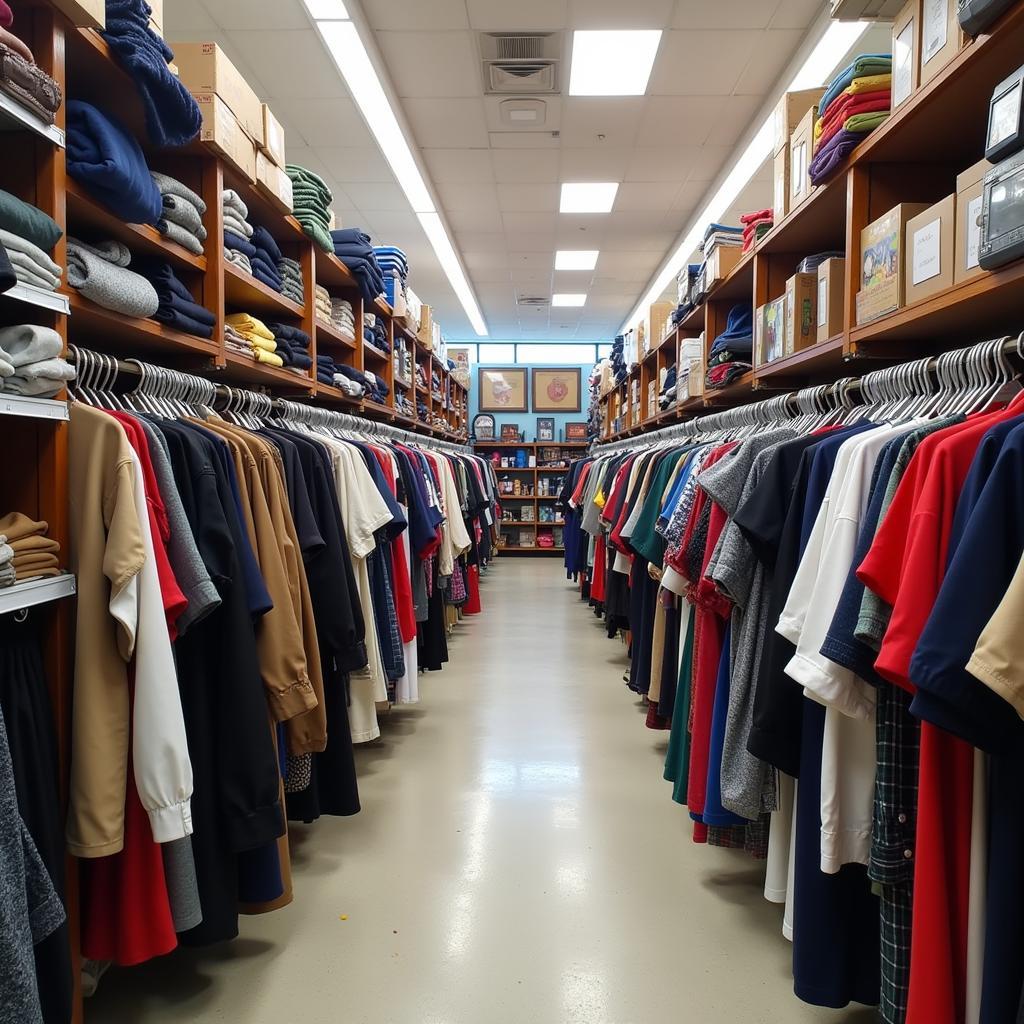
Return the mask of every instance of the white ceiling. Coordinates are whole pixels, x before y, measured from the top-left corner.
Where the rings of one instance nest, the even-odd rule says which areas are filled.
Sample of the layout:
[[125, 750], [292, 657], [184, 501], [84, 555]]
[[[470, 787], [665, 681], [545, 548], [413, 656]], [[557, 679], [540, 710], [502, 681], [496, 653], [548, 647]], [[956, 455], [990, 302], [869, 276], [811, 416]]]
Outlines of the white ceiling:
[[[822, 6], [821, 0], [480, 0], [362, 0], [363, 9], [477, 295], [493, 340], [609, 340], [634, 306], [758, 111], [779, 88], [778, 80]], [[333, 190], [339, 222], [366, 229], [378, 243], [398, 244], [409, 254], [413, 290], [433, 307], [449, 338], [474, 339], [474, 334], [401, 190], [298, 0], [167, 0], [164, 25], [168, 40], [210, 40], [218, 42], [285, 125], [288, 159], [321, 173]], [[484, 95], [477, 39], [480, 31], [565, 32], [560, 96], [548, 97], [544, 131], [512, 132], [499, 120], [499, 97]], [[571, 30], [585, 28], [658, 28], [666, 30], [644, 97], [568, 97], [566, 91]], [[616, 203], [609, 215], [559, 215], [559, 183], [568, 180], [621, 181]], [[517, 294], [547, 295], [561, 291], [589, 293], [583, 308], [536, 309], [516, 306]], [[553, 272], [555, 248], [600, 249], [595, 271]], [[755, 209], [771, 202], [770, 169], [765, 167], [741, 198], [736, 209]]]

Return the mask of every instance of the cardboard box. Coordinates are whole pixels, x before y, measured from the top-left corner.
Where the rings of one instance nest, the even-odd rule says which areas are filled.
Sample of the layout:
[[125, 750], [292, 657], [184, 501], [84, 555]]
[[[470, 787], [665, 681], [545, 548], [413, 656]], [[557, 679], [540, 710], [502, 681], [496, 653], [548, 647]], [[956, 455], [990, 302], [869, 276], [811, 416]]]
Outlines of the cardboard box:
[[647, 408], [647, 413], [646, 418], [650, 418], [658, 414], [658, 386], [656, 381], [648, 381]]
[[816, 343], [816, 331], [817, 273], [800, 273], [792, 276], [786, 283], [784, 320], [785, 326], [783, 351], [785, 356], [789, 356]]
[[783, 295], [759, 307], [755, 319], [755, 368], [759, 368], [783, 357], [784, 347], [786, 296]]
[[986, 273], [978, 264], [978, 251], [981, 233], [980, 222], [984, 175], [993, 166], [986, 160], [982, 160], [958, 175], [956, 182], [956, 222], [954, 236], [954, 249], [953, 283], [958, 284]]
[[702, 358], [704, 351], [704, 342], [703, 337], [681, 339], [678, 360], [680, 365], [688, 364], [691, 360]]
[[740, 261], [742, 257], [741, 246], [724, 245], [718, 245], [713, 251], [706, 263], [706, 288], [710, 289], [715, 283], [725, 278]]
[[842, 258], [831, 258], [818, 266], [817, 277], [816, 324], [817, 322], [816, 341], [821, 342], [833, 337], [844, 330], [844, 307], [846, 260]]
[[53, 0], [53, 6], [63, 13], [77, 27], [90, 28], [101, 30], [105, 28], [105, 0]]
[[227, 105], [219, 95], [211, 93], [193, 93], [202, 115], [202, 124], [199, 139], [226, 159], [250, 181], [256, 181], [256, 150], [251, 139], [238, 122]]
[[797, 129], [793, 132], [790, 142], [790, 164], [789, 213], [806, 200], [813, 189], [809, 174], [809, 167], [813, 152], [813, 135], [814, 123], [817, 117], [817, 107], [813, 107], [806, 112]]
[[290, 214], [293, 208], [293, 183], [285, 171], [274, 163], [261, 151], [257, 149], [256, 154], [255, 174], [257, 190], [266, 196], [273, 206], [283, 213]]
[[911, 96], [920, 85], [920, 53], [922, 0], [909, 0], [894, 20], [892, 28], [892, 106], [894, 110]]
[[909, 304], [952, 287], [955, 222], [955, 194], [951, 194], [908, 221], [906, 226], [905, 301]]
[[774, 184], [773, 197], [773, 205], [774, 223], [778, 223], [788, 214], [790, 207], [789, 199], [790, 181], [790, 150], [788, 144], [774, 156], [774, 165], [773, 180]]
[[810, 108], [818, 105], [825, 92], [825, 88], [814, 88], [787, 93], [783, 96], [776, 107], [773, 120], [774, 129], [773, 155], [787, 147], [791, 136]]
[[861, 230], [859, 258], [860, 262], [860, 287], [856, 300], [858, 325], [866, 323], [901, 307], [905, 301], [904, 273], [905, 233], [907, 222], [928, 208], [927, 204], [903, 202]]
[[691, 398], [702, 396], [705, 391], [705, 364], [703, 356], [699, 357], [689, 360], [687, 364], [687, 371], [685, 375], [686, 387], [680, 387], [677, 383], [677, 405]]
[[650, 351], [660, 345], [668, 331], [670, 317], [675, 308], [674, 304], [670, 302], [655, 302], [650, 305], [647, 315], [644, 320], [646, 351]]
[[173, 48], [180, 78], [193, 95], [215, 93], [228, 107], [238, 122], [254, 143], [263, 143], [263, 110], [259, 98], [217, 44], [210, 42], [176, 43]]
[[146, 0], [151, 10], [150, 17], [150, 22], [156, 25], [159, 31], [158, 34], [163, 35], [164, 17], [164, 0]]
[[263, 135], [262, 142], [257, 143], [262, 152], [275, 164], [280, 168], [284, 168], [286, 162], [285, 147], [285, 136], [283, 127], [265, 102], [262, 106]]
[[922, 9], [920, 39], [920, 85], [924, 86], [933, 78], [953, 59], [963, 46], [965, 39], [957, 18], [958, 8], [956, 0], [922, 0]]
[[430, 306], [426, 304], [422, 304], [420, 308], [420, 323], [417, 338], [429, 348], [432, 347], [433, 337], [433, 330], [432, 311]]

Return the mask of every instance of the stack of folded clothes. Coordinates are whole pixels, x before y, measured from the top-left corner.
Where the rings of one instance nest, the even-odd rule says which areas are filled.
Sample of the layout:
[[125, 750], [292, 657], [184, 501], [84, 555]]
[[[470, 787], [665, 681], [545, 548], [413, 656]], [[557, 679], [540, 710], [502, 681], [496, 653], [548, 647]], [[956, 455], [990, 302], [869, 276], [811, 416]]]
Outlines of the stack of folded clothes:
[[298, 261], [293, 259], [282, 256], [277, 263], [277, 269], [282, 281], [282, 294], [300, 305], [304, 305], [304, 290], [301, 272], [301, 267]]
[[78, 100], [71, 100], [67, 102], [66, 165], [68, 174], [83, 186], [91, 196], [127, 223], [157, 225], [164, 215], [161, 193], [150, 172], [138, 142], [120, 123], [91, 104]]
[[808, 170], [812, 183], [817, 185], [827, 180], [838, 168], [853, 149], [872, 131], [888, 118], [891, 108], [891, 54], [866, 54], [860, 56], [835, 77], [826, 91], [819, 106], [819, 116], [815, 126], [815, 144], [814, 155]]
[[[363, 335], [365, 341], [379, 351], [385, 353], [390, 352], [390, 346], [387, 335], [387, 330], [382, 318], [370, 313], [364, 313], [364, 320]], [[351, 324], [354, 331], [354, 318]]]
[[709, 354], [706, 381], [707, 387], [722, 388], [752, 368], [753, 334], [753, 324], [752, 307], [747, 304], [737, 304], [730, 309], [727, 319], [726, 330], [714, 340]]
[[614, 381], [616, 385], [620, 384], [628, 377], [628, 368], [625, 361], [624, 354], [624, 335], [619, 335], [614, 338], [610, 359], [612, 364], [614, 375]]
[[409, 268], [407, 256], [400, 248], [392, 246], [380, 246], [374, 248], [374, 252], [385, 281], [385, 293], [387, 300], [392, 306], [396, 306], [396, 298], [399, 293], [404, 297], [408, 278]]
[[0, 22], [0, 90], [12, 97], [23, 107], [48, 124], [53, 124], [55, 113], [62, 103], [62, 93], [58, 84], [38, 67], [31, 52], [24, 42], [10, 31], [14, 15], [7, 23]]
[[357, 228], [350, 228], [331, 231], [335, 254], [343, 261], [356, 279], [365, 302], [371, 303], [385, 292], [384, 280], [368, 235]]
[[230, 323], [225, 323], [224, 333], [225, 343], [225, 347], [229, 350], [241, 355], [252, 356], [252, 346]]
[[743, 243], [743, 227], [733, 226], [712, 222], [706, 229], [703, 240], [699, 247], [703, 255], [705, 261], [709, 260], [718, 246], [732, 246], [741, 247]]
[[341, 332], [355, 340], [355, 322], [353, 306], [349, 300], [340, 298], [331, 298], [330, 323]]
[[415, 407], [406, 394], [396, 391], [394, 405], [396, 410], [400, 412], [404, 415], [410, 418], [415, 418]]
[[277, 344], [276, 352], [281, 358], [285, 366], [304, 372], [312, 368], [313, 360], [309, 353], [311, 342], [310, 335], [298, 328], [290, 325], [274, 322], [270, 322], [265, 325], [273, 335]]
[[390, 391], [384, 380], [375, 374], [369, 371], [364, 371], [364, 375], [367, 390], [366, 397], [380, 404], [385, 404]]
[[815, 273], [820, 265], [827, 260], [834, 258], [843, 258], [845, 255], [844, 251], [836, 250], [830, 250], [817, 253], [805, 257], [797, 266], [795, 273]]
[[321, 285], [315, 285], [315, 317], [328, 323], [332, 323], [332, 300], [329, 291]]
[[63, 233], [55, 221], [42, 211], [7, 192], [0, 190], [0, 249], [7, 251], [4, 266], [5, 290], [18, 282], [32, 285], [48, 290], [54, 290], [59, 286], [62, 270], [48, 255]]
[[52, 577], [62, 574], [59, 565], [60, 546], [58, 542], [45, 536], [49, 525], [46, 521], [36, 521], [23, 514], [15, 512], [0, 518], [0, 588], [31, 579], [43, 577]]
[[335, 386], [335, 375], [339, 372], [339, 368], [333, 357], [324, 353], [318, 353], [316, 357], [316, 362], [317, 378], [320, 383]]
[[51, 328], [34, 325], [16, 325], [0, 328], [0, 392], [43, 398], [53, 398], [64, 386], [66, 381], [75, 379], [75, 369], [62, 358], [63, 343], [59, 334]]
[[106, 0], [103, 36], [115, 58], [134, 81], [145, 108], [147, 129], [151, 143], [163, 147], [184, 146], [198, 135], [202, 124], [202, 114], [194, 98], [169, 67], [174, 55], [162, 38], [149, 27], [152, 10], [143, 0]]
[[431, 420], [430, 410], [422, 400], [417, 400], [416, 411], [418, 420], [423, 423], [430, 424]]
[[199, 195], [179, 181], [165, 174], [151, 172], [151, 176], [160, 194], [163, 209], [162, 216], [156, 226], [163, 235], [196, 255], [202, 255], [204, 251], [203, 243], [208, 235], [201, 218], [206, 212], [206, 204]]
[[263, 322], [247, 313], [234, 313], [225, 317], [225, 324], [230, 326], [234, 332], [248, 343], [250, 348], [249, 354], [259, 363], [280, 367], [284, 365], [282, 358], [277, 353], [277, 345], [275, 336]]
[[69, 236], [67, 240], [68, 284], [96, 304], [124, 315], [139, 318], [152, 318], [161, 305], [156, 290], [146, 277], [127, 269], [132, 259], [130, 251], [121, 242], [111, 241], [89, 244]]
[[662, 371], [661, 387], [659, 393], [659, 409], [664, 410], [675, 405], [676, 401], [677, 387], [677, 369], [675, 364]]
[[333, 378], [333, 384], [352, 398], [362, 398], [368, 390], [366, 376], [356, 368], [342, 364], [335, 364]]
[[212, 338], [216, 321], [214, 314], [195, 302], [190, 291], [175, 274], [170, 264], [154, 259], [133, 262], [132, 266], [154, 286], [159, 302], [158, 308], [151, 318], [176, 330], [207, 339]]
[[773, 209], [766, 208], [762, 210], [741, 215], [740, 220], [743, 227], [743, 239], [742, 252], [745, 253], [752, 249], [756, 242], [774, 226]]
[[293, 184], [293, 214], [302, 226], [306, 234], [310, 237], [324, 250], [328, 252], [335, 251], [331, 238], [331, 219], [329, 206], [333, 199], [333, 194], [324, 181], [315, 173], [298, 165], [287, 164], [285, 169]]
[[251, 261], [256, 251], [250, 240], [254, 230], [251, 224], [247, 221], [248, 209], [241, 197], [232, 189], [225, 189], [222, 194], [224, 256], [229, 262], [253, 276]]
[[250, 256], [253, 276], [277, 292], [283, 292], [283, 280], [277, 265], [283, 256], [276, 242], [266, 229], [260, 225], [255, 225], [250, 240], [256, 254]]

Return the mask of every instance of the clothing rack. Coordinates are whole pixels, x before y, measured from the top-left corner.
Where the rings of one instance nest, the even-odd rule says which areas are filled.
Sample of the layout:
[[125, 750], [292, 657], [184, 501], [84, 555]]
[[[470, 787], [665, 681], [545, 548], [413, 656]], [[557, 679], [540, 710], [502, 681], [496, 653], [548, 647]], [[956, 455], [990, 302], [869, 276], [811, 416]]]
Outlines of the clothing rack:
[[452, 452], [472, 454], [470, 447], [319, 406], [272, 398], [265, 393], [213, 382], [201, 377], [134, 359], [122, 359], [71, 345], [66, 359], [78, 368], [78, 379], [71, 389], [110, 391], [117, 380], [131, 377], [136, 383], [130, 394], [144, 395], [155, 400], [176, 400], [263, 419], [274, 416], [292, 423], [329, 427]]
[[921, 396], [929, 393], [966, 394], [997, 384], [1003, 386], [1014, 378], [1010, 357], [1024, 368], [1024, 336], [1023, 332], [1015, 337], [1008, 336], [873, 371], [859, 378], [847, 377], [830, 384], [816, 386], [698, 417], [632, 438], [595, 442], [594, 450], [604, 453], [638, 447], [676, 438], [686, 438], [749, 426], [765, 425], [805, 415], [850, 412], [859, 404], [869, 405]]

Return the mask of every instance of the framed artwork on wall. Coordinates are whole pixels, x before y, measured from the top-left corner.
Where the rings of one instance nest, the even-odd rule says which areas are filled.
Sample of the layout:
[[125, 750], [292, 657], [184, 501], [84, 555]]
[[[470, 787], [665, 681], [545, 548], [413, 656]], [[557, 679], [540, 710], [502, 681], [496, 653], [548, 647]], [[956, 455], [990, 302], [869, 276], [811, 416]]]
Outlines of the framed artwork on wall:
[[565, 441], [583, 441], [587, 440], [587, 422], [568, 422], [565, 427]]
[[569, 368], [534, 368], [532, 372], [533, 412], [559, 412], [566, 413], [579, 412], [581, 408], [581, 367], [571, 367]]
[[554, 440], [555, 422], [554, 417], [537, 417], [536, 442], [550, 442]]
[[474, 436], [477, 441], [489, 441], [495, 439], [495, 420], [493, 416], [489, 414], [479, 414], [474, 417], [472, 425], [472, 431]]
[[528, 392], [527, 369], [519, 367], [482, 368], [478, 369], [479, 407], [481, 411], [492, 412], [528, 412]]
[[501, 424], [501, 440], [520, 441], [520, 432], [518, 424], [506, 423]]

